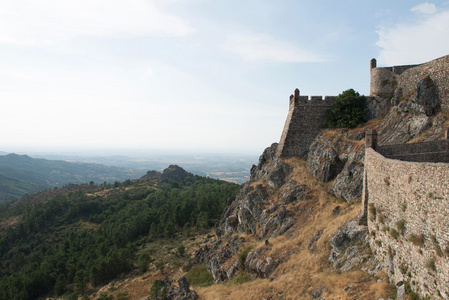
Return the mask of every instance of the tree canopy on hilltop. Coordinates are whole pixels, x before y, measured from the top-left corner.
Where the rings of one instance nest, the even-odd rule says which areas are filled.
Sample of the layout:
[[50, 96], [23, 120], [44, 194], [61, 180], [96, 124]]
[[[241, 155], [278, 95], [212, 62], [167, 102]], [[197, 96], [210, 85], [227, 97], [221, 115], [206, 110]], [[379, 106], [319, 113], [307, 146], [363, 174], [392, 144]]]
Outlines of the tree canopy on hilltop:
[[366, 113], [366, 97], [363, 95], [361, 95], [353, 89], [349, 89], [344, 91], [336, 97], [331, 108], [326, 112], [325, 117], [326, 121], [325, 123], [325, 127], [332, 128], [353, 128], [359, 124], [364, 122], [363, 118]]

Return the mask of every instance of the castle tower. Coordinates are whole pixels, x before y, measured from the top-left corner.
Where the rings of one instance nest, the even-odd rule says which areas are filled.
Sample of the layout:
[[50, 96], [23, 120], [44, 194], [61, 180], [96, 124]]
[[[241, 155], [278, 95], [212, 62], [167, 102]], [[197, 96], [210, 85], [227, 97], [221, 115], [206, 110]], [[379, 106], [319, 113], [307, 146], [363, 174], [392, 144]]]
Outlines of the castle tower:
[[367, 148], [371, 148], [376, 149], [377, 145], [377, 131], [373, 129], [368, 129], [365, 134], [365, 147]]
[[321, 96], [312, 96], [310, 101], [308, 96], [300, 96], [300, 92], [299, 89], [295, 89], [294, 94], [289, 97], [289, 109], [287, 117], [278, 147], [276, 156], [283, 158], [295, 156], [301, 156], [305, 154], [313, 141], [320, 131], [325, 121], [325, 111], [329, 109], [332, 106], [334, 97], [327, 96], [324, 101]]

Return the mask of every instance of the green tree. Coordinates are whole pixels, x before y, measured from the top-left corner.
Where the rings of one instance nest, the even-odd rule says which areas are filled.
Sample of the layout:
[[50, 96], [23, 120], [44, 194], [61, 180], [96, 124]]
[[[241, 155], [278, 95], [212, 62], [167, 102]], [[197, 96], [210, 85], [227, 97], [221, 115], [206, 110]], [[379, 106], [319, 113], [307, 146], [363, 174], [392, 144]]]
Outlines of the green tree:
[[208, 219], [209, 221], [208, 213], [206, 211], [202, 211], [198, 214], [197, 221], [197, 227], [200, 229], [207, 229], [208, 227]]
[[185, 246], [181, 244], [181, 245], [178, 246], [177, 249], [179, 256], [182, 256], [180, 257], [184, 256], [185, 252]]
[[76, 273], [74, 280], [74, 293], [78, 295], [83, 293], [85, 289], [87, 281], [84, 270], [78, 270]]
[[157, 299], [159, 297], [161, 290], [161, 285], [160, 280], [156, 279], [155, 281], [154, 279], [152, 286], [150, 290], [150, 295], [151, 299]]
[[146, 252], [143, 253], [138, 256], [137, 266], [141, 272], [146, 272], [148, 268], [148, 265], [151, 261], [151, 256]]
[[55, 286], [54, 287], [55, 293], [58, 297], [59, 296], [63, 294], [64, 294], [66, 288], [67, 282], [67, 280], [64, 274], [59, 274], [56, 280]]
[[325, 127], [332, 128], [353, 128], [359, 124], [364, 122], [364, 117], [366, 113], [366, 97], [360, 94], [352, 89], [348, 89], [340, 94], [336, 97], [331, 108], [326, 112], [325, 117], [326, 121], [325, 123]]
[[168, 238], [170, 238], [174, 236], [175, 232], [174, 226], [172, 221], [170, 220], [169, 220], [166, 225], [164, 231], [165, 236]]

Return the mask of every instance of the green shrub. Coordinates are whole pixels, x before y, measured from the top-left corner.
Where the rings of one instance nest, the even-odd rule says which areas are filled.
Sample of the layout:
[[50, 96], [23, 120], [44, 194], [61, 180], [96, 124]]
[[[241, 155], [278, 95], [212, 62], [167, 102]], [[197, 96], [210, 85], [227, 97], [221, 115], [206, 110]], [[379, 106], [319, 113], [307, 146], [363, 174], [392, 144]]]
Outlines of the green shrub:
[[397, 229], [401, 235], [403, 235], [405, 227], [405, 220], [403, 219], [398, 221], [395, 224]]
[[161, 283], [159, 279], [155, 279], [157, 280], [154, 280], [150, 290], [150, 295], [152, 299], [158, 299], [161, 293]]
[[439, 243], [434, 235], [431, 236], [431, 237], [434, 247], [434, 249], [437, 255], [441, 257], [442, 255], [443, 257], [443, 252], [439, 244]]
[[336, 97], [331, 108], [326, 112], [325, 117], [326, 121], [325, 123], [325, 127], [332, 128], [353, 128], [359, 124], [363, 123], [365, 121], [363, 119], [366, 113], [366, 97], [360, 94], [352, 89], [347, 89], [349, 90], [344, 91]]
[[435, 261], [432, 257], [431, 259], [428, 259], [425, 264], [426, 268], [430, 270], [435, 271], [436, 269]]
[[404, 201], [401, 205], [401, 209], [404, 213], [406, 211], [407, 207], [407, 203], [405, 202]]
[[115, 299], [116, 300], [129, 300], [130, 298], [130, 296], [128, 292], [126, 291], [122, 291], [118, 293]]
[[244, 270], [244, 266], [248, 253], [252, 250], [253, 246], [249, 246], [247, 247], [239, 253], [238, 257], [239, 259], [239, 264], [240, 270]]
[[392, 229], [391, 227], [389, 232], [391, 237], [394, 237], [392, 238], [397, 239], [399, 235], [398, 231], [393, 228]]
[[200, 265], [194, 265], [185, 276], [186, 276], [187, 280], [190, 284], [194, 286], [205, 287], [212, 285], [214, 282], [213, 276], [208, 272], [207, 267], [204, 263]]
[[184, 256], [185, 252], [185, 246], [181, 244], [181, 245], [177, 247], [177, 251], [179, 255], [180, 256], [182, 256], [180, 257]]
[[250, 281], [251, 279], [249, 274], [245, 272], [239, 276], [232, 279], [228, 281], [228, 285], [239, 285]]
[[418, 235], [412, 234], [409, 236], [409, 241], [413, 243], [415, 245], [422, 247], [424, 244], [425, 238], [423, 234]]
[[369, 206], [369, 219], [372, 221], [374, 221], [376, 217], [376, 208], [373, 203], [370, 203]]
[[138, 269], [142, 272], [146, 272], [148, 268], [149, 263], [153, 260], [148, 252], [144, 252], [138, 256], [137, 265]]

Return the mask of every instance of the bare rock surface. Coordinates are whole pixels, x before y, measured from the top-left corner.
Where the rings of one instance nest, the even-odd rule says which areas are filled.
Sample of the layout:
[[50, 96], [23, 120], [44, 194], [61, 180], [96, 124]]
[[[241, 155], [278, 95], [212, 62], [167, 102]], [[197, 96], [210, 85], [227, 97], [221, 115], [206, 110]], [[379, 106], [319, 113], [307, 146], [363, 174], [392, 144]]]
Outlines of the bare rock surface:
[[329, 257], [329, 261], [334, 269], [335, 271], [346, 272], [352, 270], [357, 267], [359, 267], [371, 274], [377, 274], [381, 269], [381, 265], [372, 255], [369, 249], [368, 238], [368, 231], [367, 227], [358, 225], [357, 220], [351, 220], [340, 227], [330, 240], [331, 251]]
[[[285, 162], [276, 157], [277, 144], [275, 142], [263, 152], [259, 159], [258, 165], [251, 168], [251, 180], [242, 186], [237, 196], [228, 199], [228, 205], [225, 209], [220, 226], [216, 229], [217, 239], [196, 251], [194, 259], [195, 263], [206, 263], [208, 270], [214, 278], [215, 282], [224, 282], [239, 275], [241, 271], [238, 260], [238, 254], [245, 248], [246, 239], [240, 235], [249, 234], [253, 235], [258, 239], [267, 241], [285, 233], [294, 226], [295, 222], [293, 207], [299, 203], [309, 201], [312, 197], [306, 185], [300, 185], [288, 179], [291, 169]], [[268, 277], [282, 261], [282, 257], [267, 256], [266, 248], [256, 248], [248, 254], [245, 264], [247, 271], [260, 277]]]
[[313, 176], [324, 182], [335, 180], [329, 190], [329, 192], [348, 202], [352, 201], [356, 198], [361, 196], [363, 177], [363, 169], [364, 149], [363, 145], [350, 139], [350, 138], [357, 139], [361, 137], [361, 132], [351, 132], [343, 131], [336, 136], [332, 136], [321, 134], [317, 137], [310, 147], [309, 150], [306, 167]]

